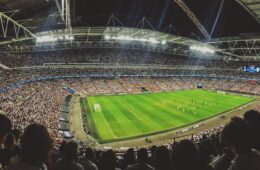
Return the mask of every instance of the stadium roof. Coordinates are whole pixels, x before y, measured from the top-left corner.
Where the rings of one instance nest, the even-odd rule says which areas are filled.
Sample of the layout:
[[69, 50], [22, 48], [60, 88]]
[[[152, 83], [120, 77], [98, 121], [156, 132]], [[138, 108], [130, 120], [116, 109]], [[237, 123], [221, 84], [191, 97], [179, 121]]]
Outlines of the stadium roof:
[[[170, 33], [195, 39], [202, 39], [203, 37], [198, 29], [184, 11], [177, 5], [176, 0], [146, 0], [126, 0], [122, 1], [114, 0], [107, 1], [99, 0], [71, 0], [72, 18], [73, 26], [105, 26], [112, 13], [127, 27], [136, 27], [143, 17], [145, 17], [152, 27], [146, 27], [158, 31], [164, 31], [170, 23], [175, 28], [168, 32]], [[193, 1], [187, 0], [183, 0], [205, 28], [211, 34], [213, 38], [229, 36], [237, 36], [241, 33], [246, 33], [259, 32], [260, 28], [259, 19], [259, 0], [239, 0], [235, 1], [213, 0], [199, 0]], [[64, 23], [61, 21], [56, 3], [57, 0], [0, 0], [0, 12], [5, 12], [9, 16], [34, 32], [50, 30], [64, 27]], [[237, 18], [239, 15], [239, 21]]]
[[259, 24], [260, 24], [260, 1], [258, 0], [237, 0], [237, 2], [241, 4], [252, 16], [256, 19]]

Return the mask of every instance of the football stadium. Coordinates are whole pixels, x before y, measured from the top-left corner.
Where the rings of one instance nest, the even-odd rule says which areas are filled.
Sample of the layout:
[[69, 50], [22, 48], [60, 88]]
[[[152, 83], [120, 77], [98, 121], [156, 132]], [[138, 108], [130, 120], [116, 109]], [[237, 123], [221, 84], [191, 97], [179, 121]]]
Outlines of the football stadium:
[[260, 170], [260, 0], [198, 0], [194, 1], [182, 0], [126, 0], [122, 1], [84, 0], [0, 0], [0, 169], [21, 170], [35, 169], [52, 170], [114, 170], [118, 169], [125, 170], [238, 170]]

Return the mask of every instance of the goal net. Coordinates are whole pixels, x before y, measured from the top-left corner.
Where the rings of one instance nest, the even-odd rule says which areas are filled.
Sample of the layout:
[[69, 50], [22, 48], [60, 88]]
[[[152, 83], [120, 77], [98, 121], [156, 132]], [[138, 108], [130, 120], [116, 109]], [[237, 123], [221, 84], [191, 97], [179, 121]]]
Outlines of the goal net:
[[94, 111], [97, 112], [101, 112], [101, 106], [98, 104], [94, 104]]

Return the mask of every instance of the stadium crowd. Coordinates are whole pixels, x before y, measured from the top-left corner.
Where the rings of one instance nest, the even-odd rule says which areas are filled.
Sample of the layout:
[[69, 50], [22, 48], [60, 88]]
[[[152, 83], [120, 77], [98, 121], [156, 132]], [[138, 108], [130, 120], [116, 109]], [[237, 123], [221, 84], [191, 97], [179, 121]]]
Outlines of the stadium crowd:
[[[239, 93], [253, 94], [260, 95], [260, 84], [251, 84], [247, 81], [230, 80], [198, 78], [186, 78], [182, 77], [162, 78], [138, 78], [133, 78], [96, 79], [87, 78], [75, 79], [63, 79], [39, 81], [21, 85], [17, 85], [16, 87], [9, 89], [0, 93], [0, 111], [3, 110], [12, 121], [12, 126], [23, 131], [29, 124], [38, 123], [47, 127], [56, 144], [61, 141], [61, 137], [58, 131], [58, 120], [60, 114], [59, 110], [68, 94], [62, 87], [68, 87], [76, 91], [77, 95], [83, 95], [116, 94], [123, 94], [142, 93], [144, 88], [150, 92], [170, 91], [186, 89], [196, 89], [198, 84], [202, 84], [204, 89], [227, 91]], [[260, 107], [255, 109], [260, 111]]]
[[169, 65], [178, 65], [199, 66], [203, 66], [209, 68], [239, 68], [243, 66], [250, 65], [260, 65], [255, 61], [244, 61], [212, 59], [191, 57], [180, 56], [176, 56], [164, 53], [158, 53], [145, 50], [141, 51], [142, 50], [120, 49], [110, 49], [90, 48], [92, 49], [70, 50], [50, 51], [36, 52], [14, 53], [3, 53], [0, 57], [0, 63], [1, 63], [9, 67], [39, 66], [40, 66], [46, 63], [95, 63], [118, 64], [131, 64], [135, 65], [146, 64]]
[[170, 145], [154, 146], [150, 148], [141, 148], [137, 149], [131, 148], [122, 153], [112, 150], [96, 150], [93, 148], [79, 148], [78, 142], [72, 141], [64, 141], [60, 144], [59, 149], [55, 149], [53, 145], [53, 140], [46, 127], [38, 124], [31, 124], [26, 127], [23, 134], [18, 130], [13, 127], [10, 119], [4, 115], [0, 114], [0, 169], [17, 170], [96, 170], [115, 170], [119, 169], [126, 170], [209, 170], [260, 170], [260, 137], [258, 133], [260, 129], [260, 113], [254, 110], [250, 110], [245, 113], [243, 118], [235, 117], [219, 131], [214, 130], [214, 133], [205, 132], [199, 140], [193, 139], [190, 140], [186, 139], [176, 142]]

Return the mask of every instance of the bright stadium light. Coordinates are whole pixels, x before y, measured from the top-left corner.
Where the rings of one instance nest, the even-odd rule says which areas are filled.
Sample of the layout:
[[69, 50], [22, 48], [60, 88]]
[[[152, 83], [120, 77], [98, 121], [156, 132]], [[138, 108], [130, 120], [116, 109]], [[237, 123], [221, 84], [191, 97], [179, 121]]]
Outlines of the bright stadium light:
[[37, 43], [48, 42], [52, 42], [57, 41], [57, 37], [49, 36], [39, 36], [41, 37], [37, 37], [36, 40]]
[[202, 53], [209, 53], [214, 54], [215, 53], [214, 49], [210, 48], [206, 46], [201, 46], [193, 45], [195, 46], [190, 46], [190, 50], [198, 51]]
[[162, 45], [166, 45], [166, 40], [162, 40], [161, 43]]
[[70, 41], [74, 40], [74, 36], [70, 35], [67, 35], [63, 36], [65, 35], [59, 36], [52, 36], [46, 35], [48, 36], [39, 36], [36, 38], [36, 42], [39, 43], [52, 42], [64, 40], [70, 40]]
[[161, 41], [157, 40], [154, 38], [146, 38], [132, 37], [128, 35], [124, 35], [114, 36], [105, 35], [104, 38], [106, 40], [111, 40], [126, 41], [132, 41], [147, 42], [153, 44], [160, 44], [165, 45], [166, 43], [166, 41], [165, 40]]
[[109, 35], [105, 35], [105, 40], [110, 40], [111, 36]]

